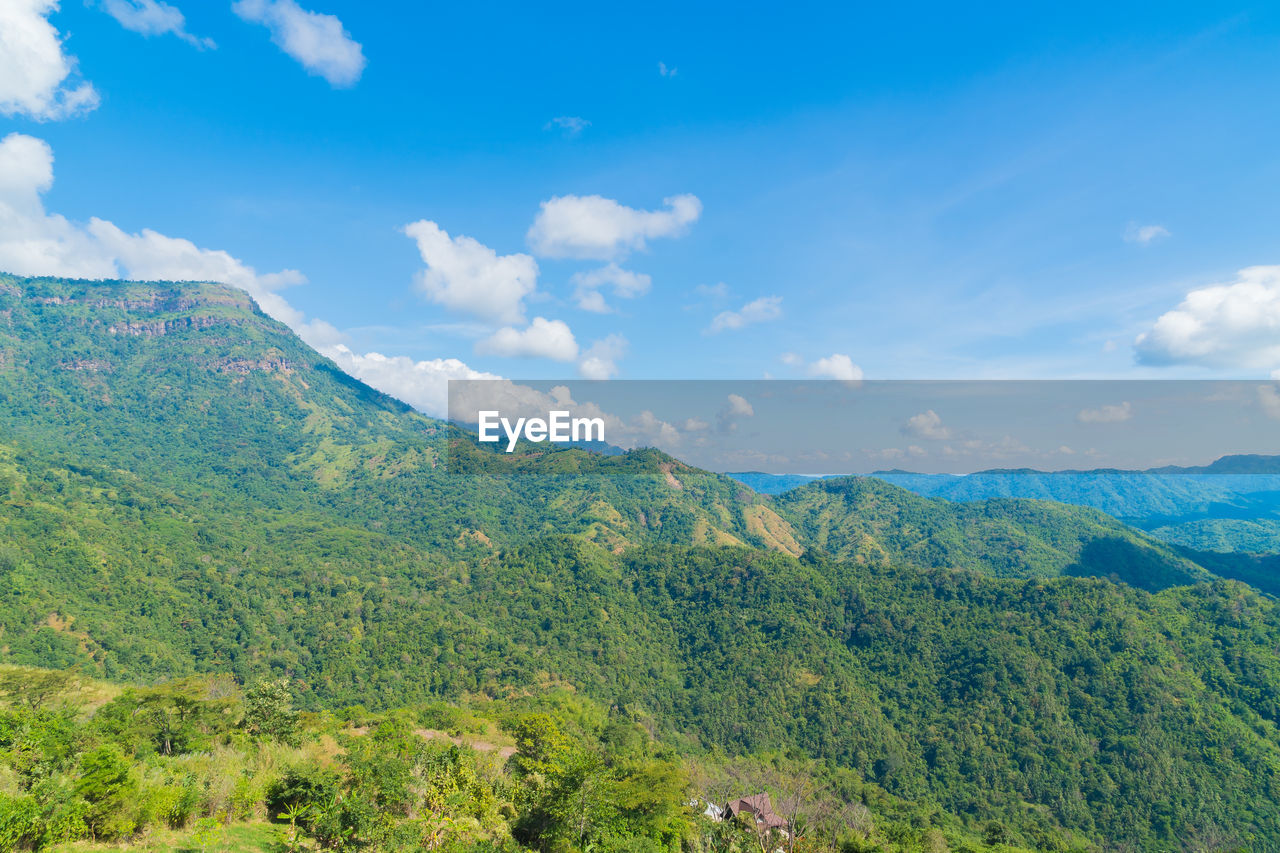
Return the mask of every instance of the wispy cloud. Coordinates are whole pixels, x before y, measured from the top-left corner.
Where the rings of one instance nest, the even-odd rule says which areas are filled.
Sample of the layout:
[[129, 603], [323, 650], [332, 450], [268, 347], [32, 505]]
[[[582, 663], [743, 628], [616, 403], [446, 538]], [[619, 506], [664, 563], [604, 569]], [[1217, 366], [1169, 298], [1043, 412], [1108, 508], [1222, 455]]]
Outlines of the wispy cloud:
[[579, 374], [586, 379], [602, 380], [611, 378], [619, 372], [617, 362], [625, 355], [629, 345], [626, 338], [617, 334], [611, 334], [605, 338], [594, 342], [582, 355], [578, 364]]
[[610, 287], [616, 296], [627, 299], [634, 298], [648, 292], [652, 284], [650, 276], [624, 269], [613, 262], [602, 268], [576, 273], [570, 278], [575, 287], [574, 300], [580, 309], [597, 313], [610, 313], [613, 309], [606, 303], [601, 289], [606, 286]]
[[1119, 404], [1101, 406], [1097, 408], [1081, 410], [1077, 415], [1077, 421], [1090, 424], [1107, 423], [1121, 423], [1129, 420], [1134, 416], [1131, 404], [1126, 401]]
[[334, 87], [344, 88], [354, 86], [360, 78], [366, 65], [361, 44], [353, 40], [337, 17], [303, 9], [293, 0], [235, 0], [232, 10], [245, 21], [267, 26], [274, 43], [311, 73], [322, 77]]
[[765, 296], [747, 303], [735, 311], [724, 311], [714, 317], [706, 332], [712, 334], [728, 330], [737, 330], [747, 326], [774, 320], [782, 317], [781, 296]]
[[1124, 236], [1125, 241], [1145, 246], [1172, 236], [1164, 226], [1156, 224], [1141, 225], [1137, 223], [1129, 223]]
[[147, 36], [171, 34], [199, 49], [213, 49], [217, 46], [212, 39], [196, 37], [187, 31], [185, 17], [179, 9], [160, 0], [100, 0], [99, 6], [126, 29]]
[[550, 130], [554, 128], [558, 128], [563, 131], [566, 137], [571, 138], [579, 136], [586, 128], [591, 126], [591, 121], [577, 116], [558, 116], [553, 118], [544, 125], [544, 130]]

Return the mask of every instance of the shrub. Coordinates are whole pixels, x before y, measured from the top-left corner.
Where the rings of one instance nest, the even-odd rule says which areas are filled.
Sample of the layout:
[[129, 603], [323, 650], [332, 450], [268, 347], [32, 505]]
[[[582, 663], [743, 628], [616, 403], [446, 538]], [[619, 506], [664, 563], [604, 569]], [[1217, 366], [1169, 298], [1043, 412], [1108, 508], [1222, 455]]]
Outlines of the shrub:
[[278, 779], [268, 786], [265, 799], [270, 819], [279, 820], [280, 815], [291, 808], [308, 807], [314, 809], [326, 806], [338, 795], [342, 780], [336, 772], [316, 766], [304, 765], [289, 769]]
[[121, 838], [132, 834], [138, 826], [137, 782], [131, 772], [130, 764], [116, 746], [102, 746], [84, 755], [81, 760], [81, 772], [74, 791], [88, 804], [85, 821], [94, 837], [102, 839]]

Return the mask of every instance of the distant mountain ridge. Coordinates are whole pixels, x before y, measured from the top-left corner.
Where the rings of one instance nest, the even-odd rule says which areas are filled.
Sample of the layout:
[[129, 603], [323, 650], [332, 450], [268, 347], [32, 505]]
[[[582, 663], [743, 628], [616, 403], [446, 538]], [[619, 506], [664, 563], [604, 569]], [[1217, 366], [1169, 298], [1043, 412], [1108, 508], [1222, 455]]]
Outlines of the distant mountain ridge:
[[[896, 469], [876, 472], [868, 476], [905, 488], [919, 495], [963, 502], [1003, 498], [1047, 500], [1094, 508], [1121, 519], [1170, 543], [1201, 550], [1254, 553], [1280, 553], [1280, 455], [1226, 455], [1206, 466], [1181, 467], [1169, 466], [1137, 471], [1114, 469], [1043, 471], [1031, 469], [990, 469], [965, 475], [923, 474]], [[825, 478], [800, 475], [776, 475], [748, 472], [727, 474], [763, 494], [780, 495], [793, 488]]]

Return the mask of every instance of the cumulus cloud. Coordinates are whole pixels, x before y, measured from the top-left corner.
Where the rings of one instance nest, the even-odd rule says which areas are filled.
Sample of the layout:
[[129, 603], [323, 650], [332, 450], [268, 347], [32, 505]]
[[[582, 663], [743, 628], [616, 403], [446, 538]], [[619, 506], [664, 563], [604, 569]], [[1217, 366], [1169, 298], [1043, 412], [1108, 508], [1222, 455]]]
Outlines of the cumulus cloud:
[[665, 210], [650, 211], [634, 209], [598, 195], [583, 196], [569, 195], [556, 197], [544, 202], [527, 235], [527, 241], [537, 255], [548, 257], [611, 260], [620, 259], [632, 251], [644, 248], [649, 240], [679, 236], [701, 216], [702, 204], [696, 196], [685, 194], [664, 199]]
[[308, 72], [323, 78], [336, 88], [353, 87], [361, 77], [366, 64], [361, 44], [353, 40], [337, 17], [303, 9], [293, 0], [236, 0], [232, 6], [234, 13], [247, 22], [261, 24], [268, 28], [273, 42], [288, 55], [300, 63]]
[[20, 275], [52, 275], [89, 278], [127, 277], [137, 279], [218, 281], [245, 289], [268, 314], [293, 326], [303, 317], [277, 294], [279, 289], [306, 279], [293, 269], [263, 275], [225, 251], [203, 249], [188, 240], [169, 237], [149, 229], [130, 235], [106, 219], [92, 218], [87, 226], [78, 225], [59, 215], [46, 213], [41, 195], [53, 185], [53, 151], [44, 141], [14, 132], [0, 141], [0, 269]]
[[633, 298], [647, 293], [651, 286], [651, 276], [626, 270], [613, 263], [601, 268], [575, 274], [570, 278], [575, 287], [574, 299], [579, 308], [597, 313], [608, 313], [613, 310], [604, 299], [601, 288], [609, 285], [615, 295], [622, 298]]
[[934, 410], [930, 409], [925, 412], [910, 417], [904, 425], [901, 430], [904, 435], [931, 440], [950, 440], [954, 434], [950, 428], [944, 425], [941, 418]]
[[39, 121], [58, 120], [89, 112], [99, 104], [98, 94], [90, 83], [76, 80], [76, 60], [64, 53], [62, 37], [47, 17], [58, 8], [58, 0], [4, 0], [0, 5], [0, 115], [23, 116]]
[[520, 330], [510, 326], [499, 329], [491, 336], [477, 343], [476, 352], [507, 357], [536, 357], [562, 361], [573, 361], [578, 356], [578, 346], [569, 326], [562, 321], [535, 317], [528, 327]]
[[1273, 369], [1280, 366], [1280, 265], [1250, 267], [1239, 271], [1235, 280], [1191, 291], [1177, 307], [1159, 317], [1150, 330], [1137, 337], [1135, 346], [1139, 362], [1150, 365], [1191, 364], [1214, 368], [1252, 368]]
[[589, 120], [576, 116], [558, 116], [553, 118], [544, 126], [544, 130], [549, 130], [553, 128], [558, 128], [563, 131], [566, 137], [573, 138], [581, 134], [583, 130], [592, 124]]
[[722, 433], [729, 433], [737, 430], [739, 420], [754, 417], [755, 413], [752, 404], [743, 396], [736, 394], [728, 394], [726, 400], [726, 404], [717, 414], [717, 429]]
[[452, 310], [461, 311], [494, 323], [518, 324], [524, 321], [524, 299], [535, 291], [538, 269], [536, 261], [526, 254], [499, 255], [492, 249], [467, 236], [451, 237], [434, 222], [422, 220], [403, 227], [404, 233], [416, 241], [421, 256], [427, 267], [418, 277], [419, 288], [430, 300]]
[[741, 417], [753, 417], [755, 413], [753, 407], [748, 400], [741, 396], [736, 394], [729, 394], [727, 398], [727, 412], [730, 416]]
[[1093, 409], [1083, 409], [1077, 415], [1077, 421], [1081, 423], [1118, 423], [1130, 420], [1133, 415], [1131, 404], [1126, 401], [1115, 405], [1106, 405]]
[[53, 185], [53, 152], [45, 141], [14, 132], [0, 141], [0, 269], [22, 275], [59, 275], [71, 277], [110, 277], [117, 273], [115, 261], [86, 230], [59, 215], [46, 213], [41, 196]]
[[109, 221], [92, 218], [87, 230], [127, 273], [128, 277], [143, 280], [199, 280], [225, 283], [244, 289], [257, 301], [264, 312], [293, 327], [302, 323], [303, 315], [287, 303], [277, 292], [281, 288], [305, 282], [305, 276], [295, 270], [284, 270], [276, 273], [260, 274], [225, 251], [204, 249], [185, 239], [169, 237], [147, 228], [136, 234], [127, 233]]
[[863, 370], [852, 361], [851, 357], [845, 354], [833, 353], [832, 355], [818, 359], [807, 367], [807, 371], [810, 376], [840, 380], [848, 382], [859, 382], [863, 377]]
[[361, 354], [353, 352], [342, 343], [319, 350], [347, 373], [433, 417], [446, 418], [448, 409], [448, 381], [452, 379], [476, 379], [497, 380], [500, 376], [475, 370], [456, 358], [415, 361], [406, 357], [388, 357], [376, 352]]
[[212, 39], [196, 37], [187, 31], [185, 17], [179, 9], [160, 0], [100, 0], [99, 6], [126, 29], [148, 36], [171, 34], [200, 49], [212, 49], [217, 46]]
[[578, 364], [579, 375], [586, 379], [602, 380], [611, 378], [618, 373], [617, 361], [625, 355], [628, 345], [626, 338], [617, 334], [612, 334], [603, 339], [595, 341], [583, 354]]
[[1146, 225], [1140, 225], [1136, 223], [1130, 223], [1126, 230], [1124, 237], [1125, 241], [1145, 246], [1170, 236], [1170, 232], [1163, 226], [1154, 224]]
[[726, 330], [737, 330], [749, 325], [778, 319], [782, 314], [781, 304], [782, 296], [766, 296], [749, 302], [736, 311], [724, 311], [714, 317], [707, 331], [714, 334]]

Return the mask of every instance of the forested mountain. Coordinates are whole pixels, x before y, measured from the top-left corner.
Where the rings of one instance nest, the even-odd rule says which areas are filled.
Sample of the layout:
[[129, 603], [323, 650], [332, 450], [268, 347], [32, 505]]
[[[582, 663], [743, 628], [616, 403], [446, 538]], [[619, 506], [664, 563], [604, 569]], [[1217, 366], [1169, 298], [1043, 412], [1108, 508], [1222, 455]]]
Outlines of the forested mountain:
[[390, 708], [441, 698], [496, 697], [570, 688], [645, 725], [679, 750], [701, 755], [804, 754], [910, 802], [937, 804], [974, 828], [995, 820], [1018, 842], [1062, 849], [1074, 843], [1176, 850], [1193, 844], [1280, 849], [1280, 612], [1269, 598], [1096, 511], [1022, 499], [950, 504], [865, 478], [826, 479], [773, 499], [649, 449], [611, 457], [573, 449], [486, 464], [531, 466], [539, 473], [510, 476], [457, 475], [441, 466], [450, 429], [347, 377], [235, 291], [214, 285], [101, 283], [3, 277], [0, 281], [0, 630], [2, 660], [142, 683], [199, 673], [228, 673], [243, 684], [286, 677], [306, 708]]
[[[1217, 552], [1280, 553], [1280, 475], [1276, 471], [1280, 456], [1227, 456], [1207, 466], [1136, 471], [1106, 469], [1045, 472], [1027, 469], [981, 471], [964, 475], [924, 474], [898, 470], [875, 472], [872, 477], [926, 497], [965, 502], [1004, 498], [1047, 500], [1097, 509], [1172, 544]], [[728, 475], [763, 494], [777, 495], [822, 478], [745, 472]]]

